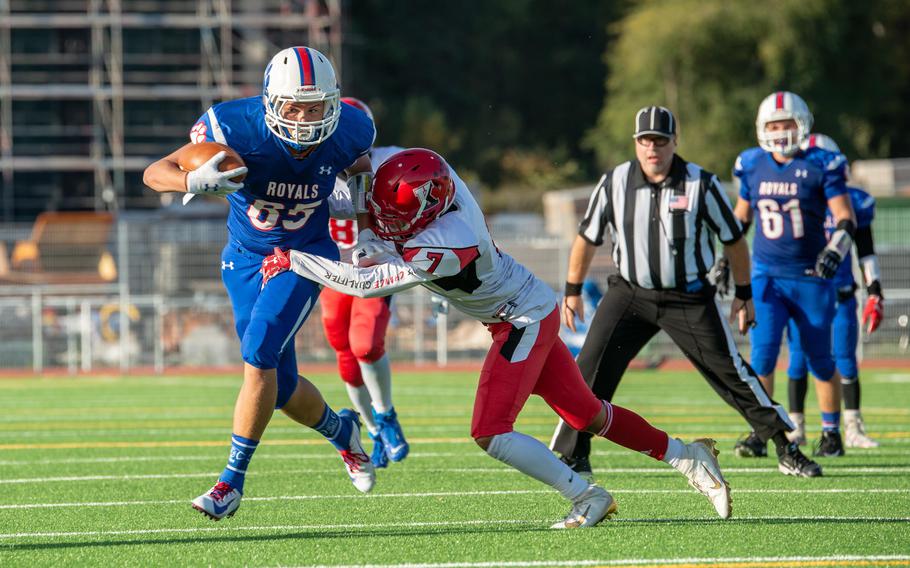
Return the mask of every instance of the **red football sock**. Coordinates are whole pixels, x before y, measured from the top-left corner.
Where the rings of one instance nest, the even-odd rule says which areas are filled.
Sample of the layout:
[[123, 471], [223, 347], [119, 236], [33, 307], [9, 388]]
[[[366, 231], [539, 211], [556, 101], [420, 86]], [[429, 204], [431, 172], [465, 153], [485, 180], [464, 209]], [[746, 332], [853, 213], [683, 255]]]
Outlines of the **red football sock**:
[[598, 435], [622, 446], [649, 456], [657, 460], [662, 460], [667, 450], [669, 437], [667, 433], [654, 427], [644, 418], [632, 411], [605, 401], [602, 401], [606, 410], [606, 420]]

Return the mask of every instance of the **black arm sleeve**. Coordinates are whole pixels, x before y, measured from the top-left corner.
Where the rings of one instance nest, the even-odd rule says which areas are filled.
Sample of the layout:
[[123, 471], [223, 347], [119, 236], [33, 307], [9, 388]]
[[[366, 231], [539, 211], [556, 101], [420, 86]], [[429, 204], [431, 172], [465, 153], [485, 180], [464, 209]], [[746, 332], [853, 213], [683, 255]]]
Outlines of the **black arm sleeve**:
[[857, 247], [858, 257], [863, 258], [875, 254], [871, 225], [869, 226], [856, 229], [854, 238]]

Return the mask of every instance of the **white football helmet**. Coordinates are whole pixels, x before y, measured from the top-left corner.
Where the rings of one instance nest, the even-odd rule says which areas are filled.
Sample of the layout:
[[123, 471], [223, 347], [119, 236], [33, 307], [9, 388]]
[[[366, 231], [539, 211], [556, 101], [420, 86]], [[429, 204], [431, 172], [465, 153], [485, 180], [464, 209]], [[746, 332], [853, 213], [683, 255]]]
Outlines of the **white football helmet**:
[[838, 145], [831, 137], [824, 134], [814, 133], [809, 135], [806, 141], [802, 147], [805, 150], [812, 147], [817, 147], [829, 151], [837, 153], [842, 153]]
[[[808, 137], [813, 123], [813, 117], [805, 101], [796, 94], [785, 91], [780, 91], [770, 95], [763, 100], [759, 107], [756, 123], [757, 136], [760, 147], [769, 152], [775, 152], [788, 156], [795, 154]], [[796, 130], [765, 132], [766, 125], [770, 122], [793, 119], [797, 126]]]
[[[263, 98], [266, 124], [275, 135], [295, 148], [317, 145], [329, 138], [337, 127], [340, 116], [340, 94], [334, 69], [328, 58], [317, 50], [307, 47], [291, 47], [277, 53], [266, 68], [264, 77]], [[297, 121], [282, 117], [282, 108], [289, 103], [310, 103], [325, 101], [322, 119], [317, 121]]]

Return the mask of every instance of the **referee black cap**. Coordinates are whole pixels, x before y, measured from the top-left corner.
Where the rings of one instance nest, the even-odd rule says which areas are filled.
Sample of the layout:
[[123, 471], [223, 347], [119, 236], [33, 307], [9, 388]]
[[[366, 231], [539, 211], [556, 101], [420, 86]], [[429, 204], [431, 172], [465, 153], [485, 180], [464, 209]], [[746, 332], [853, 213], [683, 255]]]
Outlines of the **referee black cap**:
[[664, 107], [658, 106], [649, 106], [641, 109], [636, 113], [634, 138], [646, 135], [656, 135], [671, 138], [676, 135], [676, 121], [671, 111]]

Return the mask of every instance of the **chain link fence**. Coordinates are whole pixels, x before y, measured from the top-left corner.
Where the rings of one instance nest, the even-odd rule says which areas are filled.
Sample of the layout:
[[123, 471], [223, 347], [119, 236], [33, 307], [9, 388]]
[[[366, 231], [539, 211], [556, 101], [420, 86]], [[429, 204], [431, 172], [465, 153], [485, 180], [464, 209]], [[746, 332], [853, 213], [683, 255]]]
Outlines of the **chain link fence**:
[[[223, 218], [205, 210], [187, 211], [175, 216], [169, 209], [154, 213], [120, 214], [93, 249], [69, 226], [71, 246], [57, 238], [44, 242], [33, 224], [0, 224], [0, 308], [0, 371], [39, 372], [54, 369], [76, 373], [102, 370], [123, 371], [140, 368], [160, 371], [172, 367], [219, 367], [239, 364], [239, 345], [228, 300], [220, 281], [220, 254], [227, 237]], [[386, 347], [394, 361], [447, 363], [455, 360], [476, 359], [484, 355], [491, 339], [483, 326], [446, 307], [434, 295], [419, 287], [395, 296]], [[910, 240], [905, 236], [910, 220], [910, 209], [882, 209], [874, 225], [886, 296], [886, 319], [879, 330], [861, 341], [862, 356], [871, 359], [907, 358], [910, 311]], [[564, 282], [570, 242], [560, 237], [521, 238], [498, 234], [494, 233], [498, 246], [521, 262], [558, 291]], [[323, 334], [318, 306], [295, 338], [300, 363], [334, 361], [334, 355]], [[642, 353], [645, 358], [682, 357], [678, 350], [661, 332]], [[602, 285], [613, 268], [606, 248], [600, 250], [592, 267], [592, 276]], [[737, 337], [744, 349], [748, 352], [748, 339]]]

